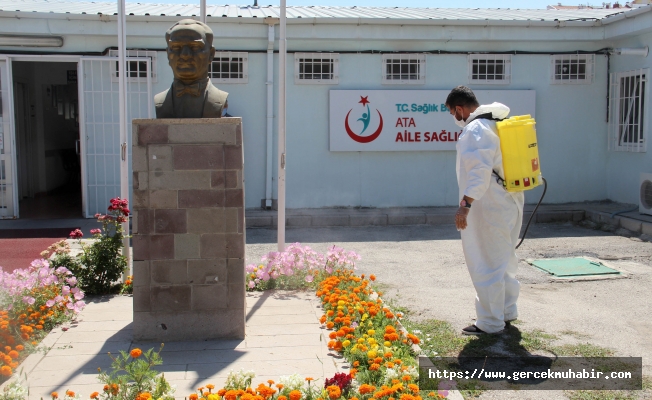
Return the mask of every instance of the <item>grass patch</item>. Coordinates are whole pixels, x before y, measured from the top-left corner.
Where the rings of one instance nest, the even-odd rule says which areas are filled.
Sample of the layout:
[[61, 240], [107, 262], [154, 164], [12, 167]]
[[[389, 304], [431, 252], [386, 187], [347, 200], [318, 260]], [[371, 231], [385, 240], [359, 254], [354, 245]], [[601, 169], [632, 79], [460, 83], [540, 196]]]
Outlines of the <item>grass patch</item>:
[[580, 390], [578, 391], [567, 391], [564, 393], [568, 396], [569, 400], [633, 400], [638, 398], [633, 392], [625, 391], [601, 390]]
[[419, 322], [413, 322], [406, 318], [401, 321], [408, 331], [418, 333], [419, 337], [423, 339], [420, 346], [426, 355], [430, 356], [434, 354], [442, 356], [456, 356], [462, 350], [469, 340], [468, 338], [460, 337], [448, 322], [436, 320], [427, 320]]
[[550, 351], [557, 355], [562, 356], [585, 357], [609, 357], [614, 354], [612, 350], [607, 348], [602, 347], [588, 343], [581, 343], [579, 344], [568, 344], [560, 346], [555, 346], [551, 347]]
[[563, 334], [561, 335], [571, 336], [578, 339], [587, 339], [591, 336], [582, 333], [571, 330], [566, 330], [559, 333]]

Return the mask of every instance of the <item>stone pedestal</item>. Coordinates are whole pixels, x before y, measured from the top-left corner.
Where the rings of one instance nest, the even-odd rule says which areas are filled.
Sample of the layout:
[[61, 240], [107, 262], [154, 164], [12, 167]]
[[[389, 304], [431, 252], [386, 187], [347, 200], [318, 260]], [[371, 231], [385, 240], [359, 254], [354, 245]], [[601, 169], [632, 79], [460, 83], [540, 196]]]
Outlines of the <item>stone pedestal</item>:
[[133, 119], [133, 207], [134, 335], [135, 340], [168, 341], [201, 340], [229, 338], [245, 339], [245, 240], [242, 127], [241, 117], [214, 119]]

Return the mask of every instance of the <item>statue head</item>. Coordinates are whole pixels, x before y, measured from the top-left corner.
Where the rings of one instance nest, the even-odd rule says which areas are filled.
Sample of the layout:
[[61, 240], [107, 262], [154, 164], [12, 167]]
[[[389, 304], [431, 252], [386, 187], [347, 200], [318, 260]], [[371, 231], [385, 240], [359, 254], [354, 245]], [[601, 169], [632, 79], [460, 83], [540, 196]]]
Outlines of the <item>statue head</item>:
[[166, 32], [167, 52], [169, 64], [173, 71], [175, 79], [179, 80], [187, 84], [203, 79], [207, 79], [209, 66], [213, 59], [215, 53], [215, 49], [212, 45], [213, 39], [213, 32], [207, 25], [199, 21], [189, 19], [185, 19], [176, 23]]

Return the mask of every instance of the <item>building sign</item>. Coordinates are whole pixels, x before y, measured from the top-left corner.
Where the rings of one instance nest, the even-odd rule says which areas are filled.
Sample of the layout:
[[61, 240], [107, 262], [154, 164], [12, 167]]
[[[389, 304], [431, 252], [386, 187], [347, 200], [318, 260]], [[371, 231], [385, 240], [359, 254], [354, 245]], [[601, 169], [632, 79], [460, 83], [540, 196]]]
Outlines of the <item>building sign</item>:
[[[330, 151], [421, 151], [454, 150], [456, 142], [462, 131], [455, 123], [444, 103], [450, 91], [446, 90], [330, 90]], [[482, 105], [497, 101], [511, 108], [510, 116], [529, 114], [535, 118], [535, 90], [478, 90], [474, 92]]]

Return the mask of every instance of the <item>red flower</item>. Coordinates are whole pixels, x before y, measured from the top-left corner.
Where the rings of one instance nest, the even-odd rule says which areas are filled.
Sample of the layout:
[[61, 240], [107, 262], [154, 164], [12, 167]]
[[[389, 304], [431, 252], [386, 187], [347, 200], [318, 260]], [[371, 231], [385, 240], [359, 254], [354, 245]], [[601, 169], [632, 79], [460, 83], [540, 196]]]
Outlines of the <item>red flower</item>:
[[81, 230], [79, 229], [75, 229], [75, 230], [71, 232], [69, 236], [73, 239], [81, 239], [83, 236], [83, 234]]

